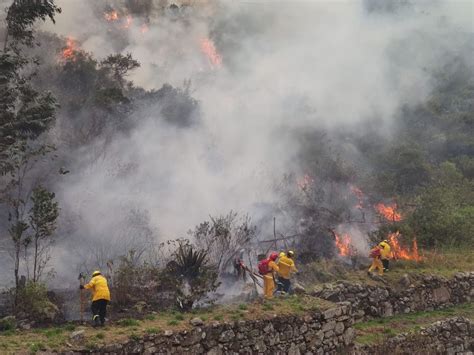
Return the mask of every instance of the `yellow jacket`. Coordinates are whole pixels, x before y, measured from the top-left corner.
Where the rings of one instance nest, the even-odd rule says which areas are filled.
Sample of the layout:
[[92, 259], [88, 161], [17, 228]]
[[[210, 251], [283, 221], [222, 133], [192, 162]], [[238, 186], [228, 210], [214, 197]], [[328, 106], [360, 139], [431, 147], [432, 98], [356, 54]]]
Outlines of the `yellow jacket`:
[[85, 290], [86, 289], [91, 289], [92, 291], [92, 301], [94, 301], [102, 299], [109, 301], [110, 301], [110, 292], [108, 286], [107, 281], [105, 277], [101, 275], [96, 275], [98, 276], [94, 276], [88, 284], [84, 285]]
[[285, 255], [281, 256], [280, 257], [278, 263], [279, 270], [278, 273], [279, 276], [284, 278], [289, 280], [291, 272], [296, 272], [297, 270], [295, 266], [295, 264], [293, 260]]
[[271, 273], [275, 272], [279, 272], [279, 268], [277, 264], [273, 261], [269, 261], [268, 266], [268, 267], [270, 271], [271, 272], [267, 274], [270, 275], [271, 275]]
[[384, 259], [389, 259], [391, 255], [391, 248], [389, 244], [383, 241], [384, 242], [379, 243], [379, 245], [381, 248], [381, 258]]

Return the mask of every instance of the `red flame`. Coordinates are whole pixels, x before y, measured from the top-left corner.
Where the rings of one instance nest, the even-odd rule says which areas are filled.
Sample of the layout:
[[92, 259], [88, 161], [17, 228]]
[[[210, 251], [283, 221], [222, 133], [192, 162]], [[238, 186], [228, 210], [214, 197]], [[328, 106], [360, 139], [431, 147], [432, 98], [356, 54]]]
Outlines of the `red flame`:
[[314, 182], [314, 179], [310, 176], [307, 174], [306, 174], [302, 177], [297, 179], [296, 183], [299, 189], [303, 191], [307, 190]]
[[77, 42], [71, 37], [67, 37], [66, 40], [66, 47], [62, 50], [61, 55], [61, 59], [66, 60], [70, 60], [74, 61], [77, 50]]
[[402, 216], [399, 212], [395, 211], [397, 210], [397, 206], [396, 204], [390, 205], [392, 206], [385, 205], [382, 203], [378, 203], [375, 207], [375, 208], [379, 214], [389, 221], [396, 222], [402, 220]]
[[419, 255], [418, 247], [416, 238], [413, 239], [413, 244], [411, 250], [409, 248], [405, 248], [401, 246], [398, 240], [400, 234], [397, 230], [397, 232], [389, 234], [388, 240], [390, 244], [393, 258], [395, 259], [410, 260], [420, 261], [424, 258]]
[[342, 234], [340, 237], [338, 234], [334, 233], [335, 239], [335, 243], [338, 250], [339, 255], [344, 256], [348, 256], [352, 254], [351, 238], [349, 234]]
[[222, 63], [222, 56], [218, 53], [216, 48], [214, 44], [210, 39], [206, 38], [202, 39], [201, 38], [200, 45], [201, 51], [205, 54], [213, 68], [217, 67], [217, 68], [221, 67]]

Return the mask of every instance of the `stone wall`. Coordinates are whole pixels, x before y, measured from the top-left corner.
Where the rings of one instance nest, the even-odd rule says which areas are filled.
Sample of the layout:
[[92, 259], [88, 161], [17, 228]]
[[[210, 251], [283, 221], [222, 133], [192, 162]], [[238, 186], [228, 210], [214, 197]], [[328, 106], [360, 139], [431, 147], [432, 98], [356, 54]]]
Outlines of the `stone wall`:
[[[263, 353], [286, 354], [303, 354], [307, 353], [320, 354], [333, 354], [347, 348], [353, 343], [355, 333], [352, 327], [352, 321], [350, 303], [341, 303], [335, 307], [322, 312], [316, 312], [302, 316], [276, 316], [270, 319], [249, 321], [237, 321], [233, 323], [223, 323], [215, 322], [214, 324], [197, 326], [190, 330], [176, 332], [166, 331], [161, 334], [147, 336], [139, 340], [131, 340], [123, 344], [112, 344], [93, 352], [83, 350], [83, 352], [99, 354], [200, 354], [238, 354]], [[68, 352], [68, 354], [74, 354], [83, 353], [79, 350]]]
[[373, 354], [466, 354], [474, 350], [474, 323], [463, 317], [456, 317], [440, 321], [438, 321], [416, 333], [403, 333], [388, 339], [379, 345], [373, 346], [361, 346], [356, 348], [352, 351], [352, 355]]
[[380, 317], [386, 317], [402, 313], [409, 313], [414, 311], [431, 310], [442, 308], [474, 300], [474, 272], [456, 273], [454, 278], [449, 279], [439, 276], [425, 276], [416, 282], [412, 282], [407, 275], [402, 278], [400, 284], [394, 286], [382, 285], [370, 285], [359, 283], [339, 282], [335, 284], [326, 285], [319, 291], [313, 293], [314, 296], [335, 302], [347, 301], [351, 303], [355, 321]]

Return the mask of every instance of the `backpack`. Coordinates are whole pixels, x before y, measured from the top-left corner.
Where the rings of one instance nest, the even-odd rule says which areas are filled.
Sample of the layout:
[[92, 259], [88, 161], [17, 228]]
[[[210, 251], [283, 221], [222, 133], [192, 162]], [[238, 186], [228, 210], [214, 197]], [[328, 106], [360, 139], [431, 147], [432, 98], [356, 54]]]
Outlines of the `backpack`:
[[258, 270], [261, 275], [265, 275], [270, 272], [269, 265], [270, 260], [271, 259], [267, 258], [263, 260], [261, 260], [258, 264]]
[[374, 258], [379, 257], [381, 256], [381, 252], [379, 248], [373, 248], [370, 252], [369, 257]]

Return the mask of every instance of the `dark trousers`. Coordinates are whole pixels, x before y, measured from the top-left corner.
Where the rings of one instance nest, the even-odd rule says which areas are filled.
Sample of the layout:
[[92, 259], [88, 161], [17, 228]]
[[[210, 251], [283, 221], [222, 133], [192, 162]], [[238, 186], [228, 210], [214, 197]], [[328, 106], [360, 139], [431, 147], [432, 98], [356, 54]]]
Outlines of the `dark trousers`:
[[102, 325], [104, 324], [106, 315], [106, 312], [108, 301], [104, 299], [98, 299], [100, 300], [93, 301], [91, 307], [92, 312], [94, 321], [96, 320], [98, 316]]
[[282, 278], [284, 277], [279, 277], [278, 280], [278, 286], [277, 291], [283, 291], [287, 293], [290, 293], [291, 286], [291, 282], [290, 279]]
[[384, 271], [387, 271], [389, 268], [389, 259], [382, 259], [382, 263], [383, 265]]

